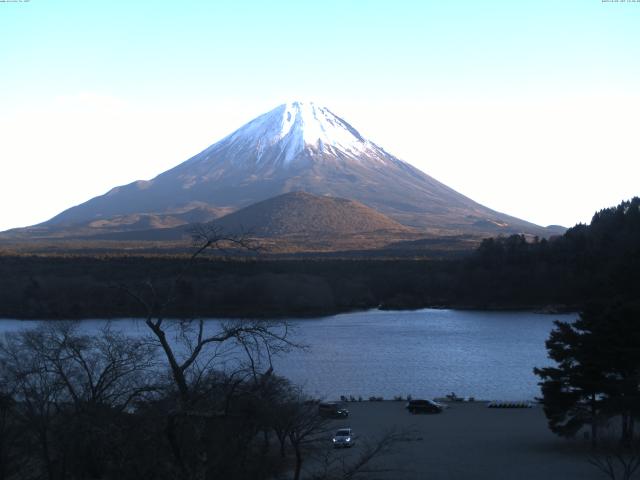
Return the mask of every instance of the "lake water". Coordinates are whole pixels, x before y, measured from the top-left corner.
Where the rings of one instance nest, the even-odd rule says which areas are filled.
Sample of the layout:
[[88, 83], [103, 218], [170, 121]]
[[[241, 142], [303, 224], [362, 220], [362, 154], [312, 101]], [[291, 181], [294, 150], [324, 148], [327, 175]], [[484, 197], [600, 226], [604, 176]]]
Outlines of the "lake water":
[[[303, 386], [308, 393], [318, 397], [336, 399], [342, 395], [367, 398], [372, 395], [390, 398], [396, 395], [433, 398], [453, 392], [460, 396], [473, 396], [478, 399], [526, 400], [539, 396], [538, 380], [531, 370], [536, 366], [550, 365], [544, 345], [555, 319], [570, 321], [578, 317], [574, 314], [551, 315], [517, 312], [489, 312], [426, 309], [415, 311], [371, 311], [343, 314], [315, 319], [290, 320], [295, 327], [293, 340], [309, 346], [306, 351], [295, 351], [274, 360], [276, 372]], [[140, 320], [118, 320], [112, 324], [135, 335], [146, 334], [146, 328]], [[39, 324], [14, 320], [0, 320], [0, 332], [12, 331]], [[85, 320], [80, 324], [83, 331], [94, 334], [104, 324], [104, 320]], [[208, 320], [209, 327], [214, 329], [218, 320]]]

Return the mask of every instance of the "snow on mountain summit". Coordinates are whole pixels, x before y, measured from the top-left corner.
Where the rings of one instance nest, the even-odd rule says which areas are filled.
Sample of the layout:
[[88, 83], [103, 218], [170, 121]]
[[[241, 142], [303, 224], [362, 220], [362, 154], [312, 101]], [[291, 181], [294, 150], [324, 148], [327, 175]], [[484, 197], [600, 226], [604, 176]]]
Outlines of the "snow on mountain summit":
[[78, 225], [111, 219], [118, 221], [141, 214], [182, 221], [180, 215], [190, 211], [194, 218], [210, 217], [218, 212], [232, 212], [258, 202], [290, 192], [303, 192], [322, 197], [344, 198], [357, 201], [406, 226], [421, 228], [440, 235], [517, 233], [526, 232], [544, 236], [546, 231], [540, 227], [482, 206], [387, 152], [361, 136], [350, 124], [319, 104], [294, 101], [281, 105], [249, 122], [232, 133], [189, 159], [147, 181], [118, 186], [105, 194], [63, 212], [42, 225], [46, 227]]
[[305, 151], [323, 153], [337, 150], [352, 155], [357, 155], [377, 147], [362, 137], [352, 126], [325, 107], [309, 102], [294, 101], [279, 106], [253, 120], [211, 147], [213, 151], [223, 149], [254, 151], [256, 164], [262, 163], [267, 157], [274, 161], [273, 149], [276, 149], [275, 161], [282, 165], [288, 165], [299, 155]]

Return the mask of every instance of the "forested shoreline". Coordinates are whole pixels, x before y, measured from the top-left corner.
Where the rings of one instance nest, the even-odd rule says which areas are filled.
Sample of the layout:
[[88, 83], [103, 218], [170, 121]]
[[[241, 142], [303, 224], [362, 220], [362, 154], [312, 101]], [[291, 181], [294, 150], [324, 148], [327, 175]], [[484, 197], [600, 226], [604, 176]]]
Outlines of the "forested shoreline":
[[118, 253], [96, 255], [32, 255], [5, 253], [0, 256], [0, 317], [23, 319], [60, 319], [144, 317], [145, 313], [127, 292], [152, 285], [159, 295], [171, 290], [173, 296], [166, 315], [176, 318], [209, 317], [259, 317], [314, 316], [369, 308], [408, 309], [431, 307], [487, 309], [578, 310], [587, 302], [599, 299], [640, 298], [640, 199], [635, 199], [596, 213], [590, 225], [577, 225], [558, 238], [531, 241], [519, 235], [484, 240], [477, 250], [459, 258], [443, 259], [312, 259], [274, 259], [267, 256], [238, 257], [200, 256], [184, 270], [189, 257], [185, 255], [134, 255]]
[[[544, 279], [536, 277], [537, 291], [516, 291], [508, 282], [501, 291], [498, 278], [485, 281], [486, 273], [481, 265], [468, 270], [463, 264], [453, 261], [393, 260], [250, 260], [199, 259], [177, 284], [176, 295], [168, 310], [168, 315], [174, 318], [207, 317], [258, 317], [313, 316], [373, 308], [399, 309], [433, 307], [445, 307], [491, 309], [541, 309], [551, 305], [572, 306], [577, 296], [565, 287], [560, 291], [544, 284]], [[158, 291], [168, 291], [185, 262], [182, 258], [113, 256], [100, 257], [3, 256], [0, 260], [0, 317], [23, 319], [63, 319], [141, 317], [145, 314], [126, 291], [151, 281]], [[506, 271], [503, 275], [507, 278], [513, 273]]]

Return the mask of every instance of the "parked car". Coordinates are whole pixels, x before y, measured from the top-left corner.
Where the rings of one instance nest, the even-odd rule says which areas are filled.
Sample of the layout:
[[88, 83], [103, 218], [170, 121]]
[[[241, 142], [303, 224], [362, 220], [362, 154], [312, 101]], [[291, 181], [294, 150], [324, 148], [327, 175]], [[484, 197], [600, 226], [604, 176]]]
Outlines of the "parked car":
[[348, 417], [349, 411], [345, 408], [338, 402], [323, 402], [318, 405], [318, 410], [320, 415], [324, 417], [335, 418], [343, 418]]
[[355, 446], [355, 439], [353, 436], [352, 429], [347, 427], [338, 430], [333, 437], [332, 441], [334, 448], [347, 448]]
[[406, 407], [410, 413], [414, 414], [423, 413], [441, 413], [444, 409], [442, 405], [438, 403], [431, 400], [421, 399], [417, 399], [415, 400], [410, 400], [406, 405]]

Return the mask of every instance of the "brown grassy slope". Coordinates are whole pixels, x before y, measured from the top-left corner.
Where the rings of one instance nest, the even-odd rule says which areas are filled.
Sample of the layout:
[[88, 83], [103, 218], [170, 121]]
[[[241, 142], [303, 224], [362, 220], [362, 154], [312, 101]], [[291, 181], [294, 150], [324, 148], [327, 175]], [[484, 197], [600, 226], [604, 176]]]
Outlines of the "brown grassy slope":
[[225, 231], [232, 232], [247, 231], [256, 236], [265, 237], [275, 237], [289, 235], [307, 235], [340, 236], [369, 232], [377, 232], [384, 231], [410, 234], [413, 230], [358, 202], [341, 198], [314, 195], [303, 192], [292, 192], [262, 201], [225, 216], [214, 222]]
[[[182, 227], [191, 223], [205, 223], [229, 213], [229, 208], [217, 208], [196, 202], [185, 207], [166, 213], [138, 213], [101, 218], [70, 225], [52, 227], [43, 225], [14, 229], [4, 232], [0, 232], [0, 241], [6, 240], [11, 241], [47, 239], [110, 239], [126, 241], [131, 237], [135, 240], [175, 240], [183, 238]], [[157, 232], [152, 234], [147, 232]], [[145, 232], [140, 234], [136, 232]]]

